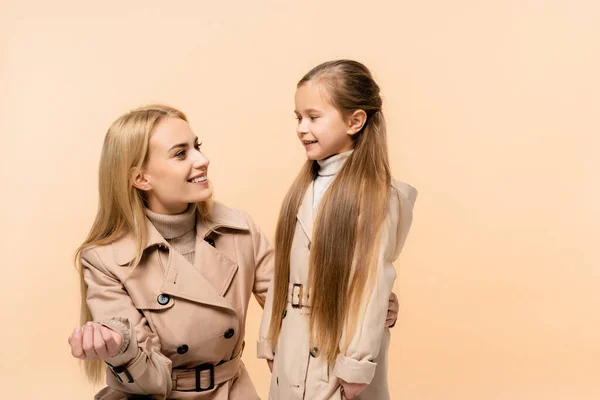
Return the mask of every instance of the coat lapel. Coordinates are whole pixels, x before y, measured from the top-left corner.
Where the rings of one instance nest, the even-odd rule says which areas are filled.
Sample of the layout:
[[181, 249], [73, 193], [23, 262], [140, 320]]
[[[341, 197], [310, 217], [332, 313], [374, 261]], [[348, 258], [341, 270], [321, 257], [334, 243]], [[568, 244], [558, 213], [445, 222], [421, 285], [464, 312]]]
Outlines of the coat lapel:
[[308, 187], [297, 215], [297, 218], [299, 222], [301, 227], [309, 241], [309, 243], [312, 242], [313, 220], [313, 200], [314, 192], [313, 183], [311, 182]]
[[[239, 230], [243, 231], [249, 229], [248, 222], [243, 214], [217, 203], [213, 203], [212, 218], [210, 222], [198, 220], [196, 226], [196, 237], [194, 265], [178, 252], [171, 249], [168, 243], [160, 234], [151, 222], [146, 217], [146, 224], [148, 236], [144, 251], [157, 246], [170, 250], [160, 255], [165, 270], [160, 292], [193, 301], [229, 309], [233, 309], [228, 300], [223, 297], [231, 284], [238, 268], [236, 261], [230, 258], [203, 240], [214, 232], [218, 233], [220, 229]], [[136, 246], [134, 236], [130, 233], [114, 243], [113, 249], [117, 263], [122, 266], [129, 264], [134, 259]], [[218, 238], [224, 241], [234, 241], [234, 235], [228, 234]], [[135, 270], [134, 275], [144, 272]], [[235, 249], [232, 242], [228, 248]]]
[[[182, 255], [175, 251], [170, 251], [167, 272], [161, 288], [162, 293], [189, 300], [228, 309], [232, 309], [231, 304], [223, 297], [219, 293], [211, 281], [204, 276], [195, 266], [190, 263]], [[213, 261], [211, 266], [220, 267]], [[198, 257], [197, 253], [194, 257]], [[197, 244], [196, 249], [199, 249]]]
[[[204, 238], [198, 235], [196, 240], [195, 257], [195, 269], [199, 271], [216, 291], [219, 296], [224, 296], [232, 281], [238, 269], [237, 263], [205, 241]], [[233, 243], [228, 244], [222, 243], [225, 241], [234, 242], [234, 235], [223, 235], [217, 239], [220, 246], [224, 244], [229, 248], [235, 248]]]
[[[243, 231], [249, 230], [249, 226], [246, 218], [243, 214], [218, 203], [213, 203], [211, 213], [212, 221], [203, 221], [198, 219], [196, 227], [196, 239], [194, 261], [194, 265], [190, 264], [185, 258], [176, 252], [171, 252], [173, 256], [163, 286], [164, 292], [176, 296], [199, 302], [229, 309], [233, 309], [231, 304], [224, 296], [229, 288], [238, 269], [237, 262], [215, 248], [204, 240], [212, 234], [220, 235], [219, 230], [225, 229]], [[235, 249], [233, 242], [228, 245], [223, 241], [234, 241], [234, 234], [229, 233], [221, 236], [217, 240], [221, 247], [224, 243], [226, 248]]]

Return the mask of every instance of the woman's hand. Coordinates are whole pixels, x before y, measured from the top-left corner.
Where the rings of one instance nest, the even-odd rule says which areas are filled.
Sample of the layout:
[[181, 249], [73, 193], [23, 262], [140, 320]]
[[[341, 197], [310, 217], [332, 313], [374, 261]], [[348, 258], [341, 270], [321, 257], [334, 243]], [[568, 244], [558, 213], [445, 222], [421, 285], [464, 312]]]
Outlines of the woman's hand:
[[368, 386], [367, 384], [353, 383], [349, 383], [339, 378], [338, 378], [341, 388], [342, 399], [354, 399], [358, 395]]
[[389, 303], [386, 321], [384, 326], [390, 328], [394, 326], [396, 322], [398, 317], [399, 305], [398, 299], [395, 293], [392, 292], [389, 299]]
[[118, 354], [122, 341], [121, 334], [111, 329], [96, 323], [90, 322], [83, 326], [76, 328], [69, 338], [68, 341], [71, 347], [71, 352], [74, 357], [90, 361], [103, 360], [113, 357]]

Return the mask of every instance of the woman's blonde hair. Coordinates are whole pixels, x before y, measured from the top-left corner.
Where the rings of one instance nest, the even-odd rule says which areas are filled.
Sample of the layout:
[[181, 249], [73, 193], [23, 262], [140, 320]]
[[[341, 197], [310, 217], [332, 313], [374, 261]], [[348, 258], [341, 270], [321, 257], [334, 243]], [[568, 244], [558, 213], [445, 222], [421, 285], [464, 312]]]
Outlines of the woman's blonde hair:
[[[311, 300], [310, 327], [312, 343], [320, 348], [320, 354], [332, 365], [337, 355], [346, 348], [359, 322], [362, 308], [366, 302], [363, 296], [371, 286], [376, 270], [379, 253], [379, 239], [384, 218], [387, 212], [391, 179], [388, 157], [385, 121], [382, 112], [382, 101], [379, 88], [368, 69], [361, 63], [349, 60], [338, 60], [321, 64], [306, 74], [297, 85], [316, 84], [328, 101], [338, 109], [344, 117], [357, 110], [363, 110], [367, 114], [367, 119], [361, 131], [353, 136], [354, 150], [337, 175], [321, 202], [316, 216], [310, 254], [308, 288]], [[277, 344], [287, 300], [290, 266], [290, 253], [296, 225], [296, 217], [308, 186], [315, 179], [318, 169], [317, 162], [308, 160], [286, 195], [280, 213], [276, 230], [275, 249], [274, 297], [269, 337], [274, 348]], [[340, 343], [345, 328], [347, 332], [345, 343]]]
[[[154, 104], [135, 109], [119, 117], [110, 127], [105, 137], [99, 164], [99, 197], [98, 210], [92, 227], [87, 237], [75, 253], [75, 264], [80, 276], [81, 302], [80, 321], [82, 325], [93, 319], [86, 302], [87, 286], [84, 280], [82, 261], [82, 252], [88, 248], [112, 243], [128, 233], [132, 233], [136, 240], [136, 254], [131, 266], [136, 266], [140, 261], [148, 235], [146, 227], [144, 208], [147, 204], [144, 192], [134, 187], [131, 178], [133, 169], [143, 167], [148, 160], [149, 150], [149, 141], [155, 128], [166, 118], [177, 118], [188, 121], [184, 113], [167, 105]], [[101, 361], [91, 362], [85, 361], [85, 369], [88, 379], [96, 384], [100, 382], [104, 368]], [[196, 204], [200, 217], [208, 220], [210, 211], [210, 201]]]

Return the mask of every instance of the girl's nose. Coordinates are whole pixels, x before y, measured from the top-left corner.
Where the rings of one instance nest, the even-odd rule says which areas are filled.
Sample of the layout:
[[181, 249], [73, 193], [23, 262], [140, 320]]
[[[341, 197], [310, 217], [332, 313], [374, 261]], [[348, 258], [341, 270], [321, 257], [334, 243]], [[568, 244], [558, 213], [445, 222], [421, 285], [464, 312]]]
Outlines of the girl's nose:
[[309, 132], [308, 127], [308, 121], [307, 121], [304, 119], [302, 119], [298, 124], [297, 129], [297, 133], [300, 135], [305, 134]]

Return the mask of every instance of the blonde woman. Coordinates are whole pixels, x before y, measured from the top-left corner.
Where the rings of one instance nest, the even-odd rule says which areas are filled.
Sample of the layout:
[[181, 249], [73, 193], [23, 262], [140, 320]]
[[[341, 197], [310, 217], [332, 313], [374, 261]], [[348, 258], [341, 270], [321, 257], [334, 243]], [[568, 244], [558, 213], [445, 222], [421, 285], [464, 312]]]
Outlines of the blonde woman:
[[[272, 250], [267, 240], [247, 214], [211, 201], [212, 193], [208, 172], [209, 161], [201, 150], [201, 144], [181, 111], [162, 105], [152, 105], [128, 112], [113, 123], [106, 134], [99, 169], [99, 209], [89, 235], [75, 255], [81, 276], [82, 299], [81, 326], [75, 330], [69, 339], [73, 356], [85, 359], [87, 376], [97, 383], [106, 369], [107, 386], [96, 395], [96, 399], [150, 398], [155, 399], [259, 399], [241, 358], [247, 308], [252, 293], [263, 306], [268, 285], [272, 277]], [[391, 306], [391, 320], [395, 319], [397, 306], [395, 301]]]
[[391, 178], [387, 152], [386, 131], [379, 88], [366, 67], [356, 61], [340, 60], [321, 64], [306, 74], [298, 83], [295, 98], [298, 139], [306, 151], [307, 162], [290, 188], [282, 206], [277, 226], [275, 244], [275, 275], [265, 306], [258, 344], [258, 356], [268, 360], [273, 372], [269, 399], [294, 400], [352, 399], [385, 400], [390, 399], [387, 385], [387, 353], [390, 332], [383, 327], [388, 308], [388, 301], [396, 275], [392, 262], [399, 256], [410, 227], [417, 191], [407, 184]]

